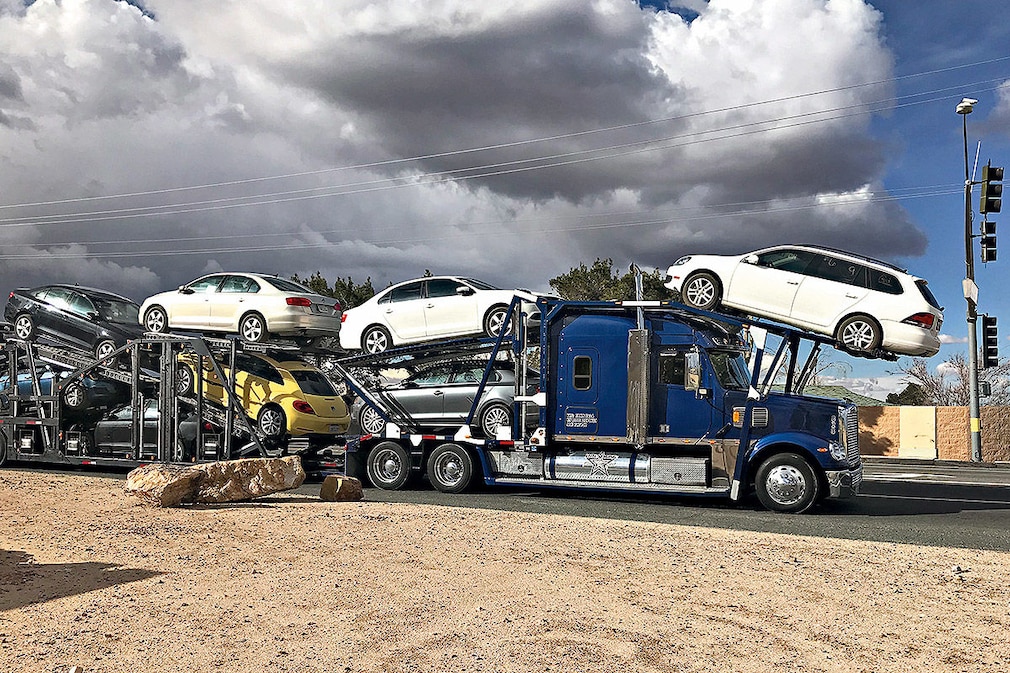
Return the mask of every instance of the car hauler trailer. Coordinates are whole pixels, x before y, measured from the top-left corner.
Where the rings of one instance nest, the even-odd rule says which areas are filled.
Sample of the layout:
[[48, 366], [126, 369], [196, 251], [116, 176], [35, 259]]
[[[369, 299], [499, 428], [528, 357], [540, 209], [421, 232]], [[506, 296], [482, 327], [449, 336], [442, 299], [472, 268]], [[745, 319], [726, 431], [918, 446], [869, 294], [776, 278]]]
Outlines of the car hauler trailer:
[[[235, 366], [226, 376], [219, 361], [232, 363], [240, 346], [235, 340], [208, 339], [193, 336], [153, 335], [134, 340], [102, 359], [62, 344], [32, 342], [10, 338], [0, 344], [0, 465], [7, 461], [52, 464], [132, 467], [147, 462], [192, 462], [311, 452], [313, 459], [322, 448], [300, 438], [266, 438], [248, 417], [234, 391]], [[176, 385], [179, 355], [189, 353], [214, 371], [227, 393], [227, 406], [216, 406], [194, 392], [182, 396]], [[127, 408], [109, 438], [115, 448], [102, 450], [96, 444], [96, 427], [102, 427], [104, 413], [117, 404]], [[120, 392], [115, 401], [92, 406], [80, 402], [87, 389], [86, 382], [93, 388], [101, 386]], [[199, 366], [194, 391], [202, 390], [203, 365]], [[312, 472], [314, 460], [310, 460], [305, 470]]]
[[[397, 489], [423, 471], [435, 488], [445, 492], [461, 492], [481, 476], [487, 485], [577, 489], [617, 493], [692, 495], [741, 499], [753, 490], [767, 509], [803, 513], [825, 497], [843, 497], [857, 493], [863, 476], [858, 447], [858, 424], [855, 405], [798, 394], [811, 373], [821, 347], [832, 340], [790, 328], [693, 309], [670, 302], [573, 302], [541, 297], [534, 304], [517, 299], [512, 306], [510, 336], [476, 345], [487, 349], [488, 364], [467, 423], [450, 434], [419, 433], [409, 414], [377, 390], [362, 385], [353, 374], [354, 367], [368, 365], [368, 358], [351, 358], [338, 365], [351, 388], [388, 420], [380, 435], [364, 435], [348, 452], [348, 466], [381, 488]], [[514, 363], [516, 383], [511, 427], [502, 428], [494, 438], [475, 436], [469, 427], [494, 360], [506, 353]], [[422, 349], [395, 349], [382, 354], [385, 366], [400, 366], [419, 357], [438, 357], [438, 344]], [[781, 342], [764, 369], [768, 333], [775, 334]], [[453, 357], [461, 347], [443, 343], [441, 357]], [[801, 344], [810, 345], [805, 362], [800, 363]], [[770, 390], [784, 376], [784, 391]], [[528, 381], [529, 370], [539, 379]]]

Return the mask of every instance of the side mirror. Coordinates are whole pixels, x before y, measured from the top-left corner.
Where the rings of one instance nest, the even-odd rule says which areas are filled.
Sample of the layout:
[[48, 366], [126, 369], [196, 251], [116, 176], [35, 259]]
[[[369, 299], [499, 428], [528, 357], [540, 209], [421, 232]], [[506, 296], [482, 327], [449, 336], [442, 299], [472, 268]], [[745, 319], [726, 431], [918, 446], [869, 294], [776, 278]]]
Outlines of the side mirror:
[[755, 254], [750, 254], [745, 257], [743, 261], [746, 263], [753, 265], [758, 265], [759, 257]]
[[474, 290], [466, 285], [461, 285], [456, 288], [456, 294], [460, 296], [470, 296], [474, 294]]
[[86, 315], [89, 321], [96, 322], [99, 320], [99, 313], [96, 311], [89, 311]]
[[686, 389], [698, 392], [701, 386], [701, 373], [700, 354], [696, 351], [692, 351], [685, 354], [685, 379], [684, 384]]
[[187, 295], [193, 294], [194, 292], [190, 287], [186, 286], [180, 286], [178, 289], [180, 293]]

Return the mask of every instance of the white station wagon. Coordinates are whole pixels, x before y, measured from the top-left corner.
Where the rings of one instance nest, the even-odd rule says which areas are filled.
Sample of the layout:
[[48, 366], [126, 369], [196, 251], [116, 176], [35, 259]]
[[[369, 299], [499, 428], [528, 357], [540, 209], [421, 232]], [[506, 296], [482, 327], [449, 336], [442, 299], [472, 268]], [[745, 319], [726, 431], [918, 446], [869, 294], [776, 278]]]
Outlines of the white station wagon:
[[713, 310], [721, 306], [834, 337], [842, 348], [857, 354], [872, 354], [879, 350], [911, 356], [932, 356], [939, 351], [939, 331], [943, 318], [943, 311], [923, 280], [885, 262], [833, 249], [804, 245], [783, 245], [741, 255], [693, 255], [680, 258], [667, 270], [666, 287], [680, 292], [682, 303], [704, 310]]

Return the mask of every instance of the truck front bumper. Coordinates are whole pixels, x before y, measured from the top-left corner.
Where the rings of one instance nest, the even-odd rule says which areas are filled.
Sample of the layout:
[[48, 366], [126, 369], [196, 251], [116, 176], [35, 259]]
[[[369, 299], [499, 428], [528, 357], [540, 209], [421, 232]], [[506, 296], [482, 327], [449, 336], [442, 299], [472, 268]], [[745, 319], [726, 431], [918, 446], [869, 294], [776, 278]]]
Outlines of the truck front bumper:
[[861, 464], [853, 468], [847, 470], [827, 471], [825, 472], [829, 488], [829, 497], [834, 498], [845, 498], [857, 495], [861, 485], [863, 472]]

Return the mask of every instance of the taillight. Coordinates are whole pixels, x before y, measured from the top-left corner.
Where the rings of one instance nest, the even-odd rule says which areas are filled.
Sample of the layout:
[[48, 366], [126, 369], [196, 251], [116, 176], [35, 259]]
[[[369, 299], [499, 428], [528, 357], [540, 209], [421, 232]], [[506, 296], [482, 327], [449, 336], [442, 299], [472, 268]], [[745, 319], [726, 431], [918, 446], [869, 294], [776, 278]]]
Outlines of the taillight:
[[341, 316], [341, 323], [343, 323], [345, 322], [347, 317], [347, 313], [343, 313]]
[[342, 309], [341, 303], [337, 302], [333, 305], [333, 310], [336, 312], [340, 312]]
[[915, 325], [927, 329], [931, 328], [934, 323], [935, 317], [932, 313], [926, 312], [921, 312], [908, 317], [904, 320], [902, 322], [906, 324]]
[[303, 400], [297, 400], [293, 402], [293, 408], [297, 411], [301, 413], [309, 414], [314, 415], [315, 413], [310, 404]]
[[13, 299], [15, 295], [16, 294], [12, 291], [11, 290], [9, 297], [9, 299]]
[[293, 306], [310, 307], [312, 302], [309, 299], [302, 297], [287, 297], [286, 300], [287, 305]]

